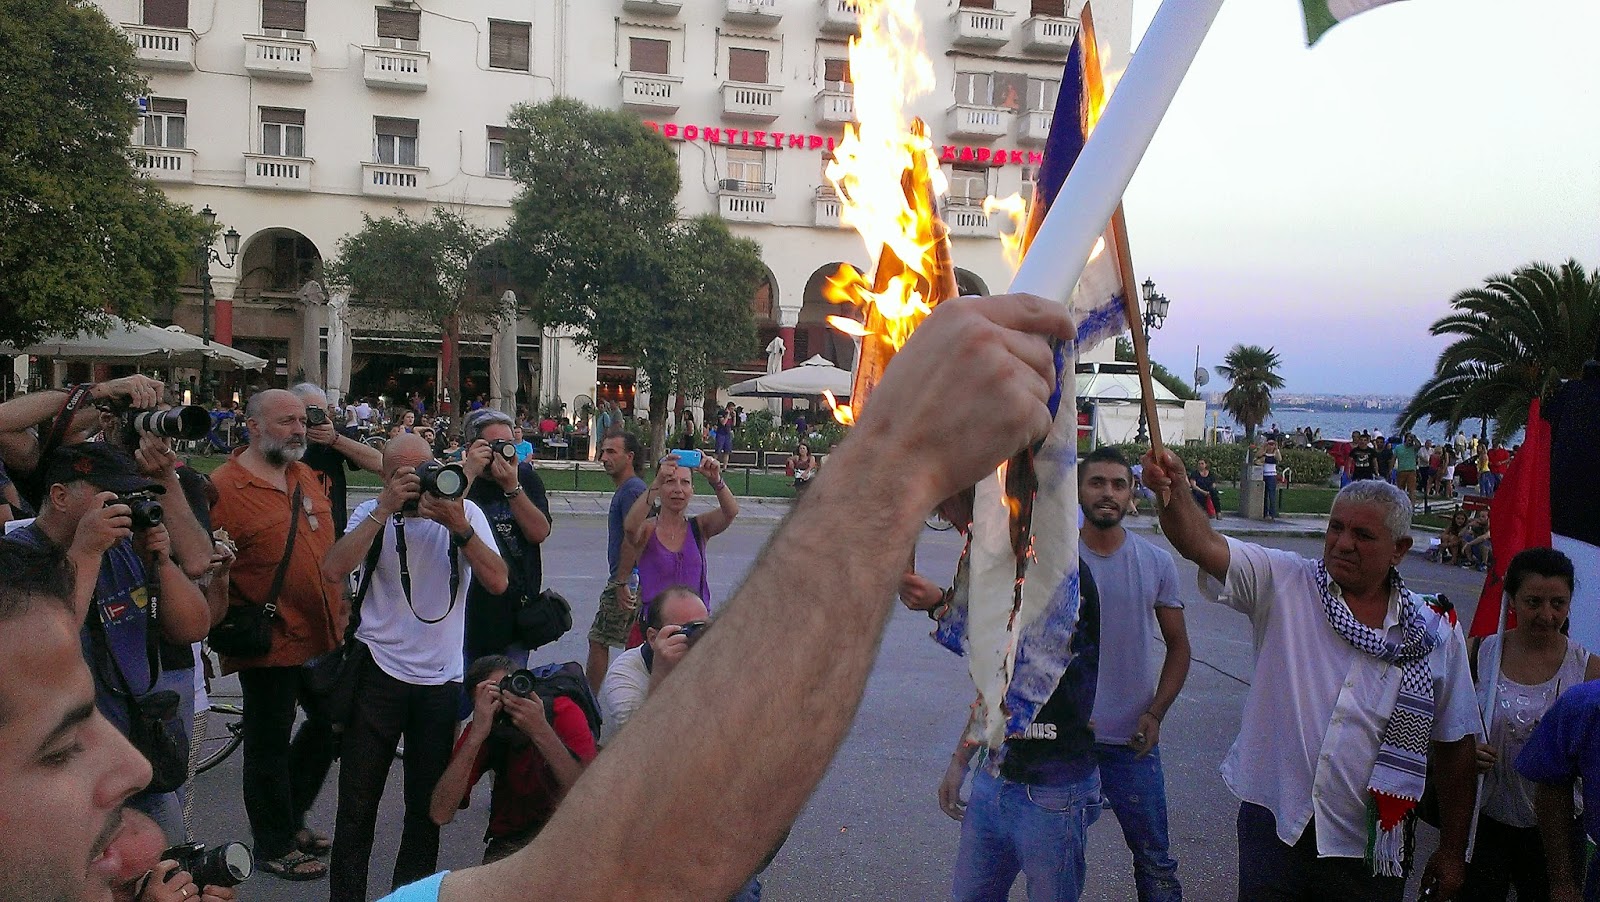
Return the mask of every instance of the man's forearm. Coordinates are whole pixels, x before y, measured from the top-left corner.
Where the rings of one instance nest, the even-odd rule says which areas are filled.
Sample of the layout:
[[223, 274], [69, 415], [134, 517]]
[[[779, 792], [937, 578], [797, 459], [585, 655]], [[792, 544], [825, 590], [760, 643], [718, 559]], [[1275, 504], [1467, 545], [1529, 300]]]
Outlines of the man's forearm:
[[1440, 829], [1439, 852], [1464, 860], [1473, 816], [1476, 806], [1477, 779], [1476, 758], [1476, 737], [1468, 736], [1455, 742], [1432, 742], [1434, 772], [1439, 785]]
[[473, 537], [462, 549], [462, 553], [473, 569], [473, 579], [495, 594], [503, 593], [507, 588], [509, 575], [507, 566], [504, 560], [492, 546], [485, 542], [474, 532]]
[[166, 555], [161, 555], [159, 576], [162, 598], [158, 615], [162, 637], [169, 642], [184, 644], [200, 641], [206, 637], [211, 627], [211, 612], [204, 594], [198, 586], [174, 560]]
[[[684, 678], [670, 680], [590, 768], [523, 857], [453, 875], [445, 881], [444, 902], [486, 898], [533, 899], [664, 898], [700, 899], [726, 898], [748, 879], [803, 806], [852, 720], [901, 574], [881, 563], [909, 555], [924, 510], [934, 502], [899, 484], [877, 461], [885, 452], [867, 442], [845, 442], [835, 478], [824, 477], [792, 514], [706, 637], [683, 662]], [[716, 853], [685, 869], [675, 837], [694, 836]], [[794, 548], [831, 548], [825, 568], [806, 556], [774, 552]], [[693, 806], [655, 804], [662, 798], [698, 800]], [[580, 871], [556, 864], [587, 859], [593, 865]], [[593, 855], [594, 850], [630, 850], [628, 854]]]
[[1191, 651], [1186, 636], [1180, 642], [1168, 642], [1167, 648], [1154, 696], [1148, 710], [1159, 720], [1163, 720], [1171, 706], [1179, 695], [1187, 677], [1191, 663]]
[[526, 491], [518, 491], [510, 499], [510, 510], [519, 529], [527, 540], [534, 544], [541, 544], [552, 532], [552, 525], [548, 519], [527, 494]]
[[1545, 852], [1547, 872], [1552, 889], [1561, 888], [1577, 889], [1572, 857], [1573, 826], [1576, 816], [1571, 785], [1553, 785], [1540, 783], [1535, 785], [1535, 802], [1539, 831]]
[[213, 543], [211, 537], [201, 525], [189, 503], [175, 474], [170, 478], [162, 480], [170, 504], [164, 506], [168, 514], [164, 520], [170, 538], [173, 556], [190, 579], [199, 579], [209, 569]]
[[442, 826], [451, 822], [459, 808], [462, 799], [470, 787], [471, 775], [486, 736], [474, 733], [469, 725], [467, 739], [450, 759], [446, 769], [440, 777], [431, 796], [429, 809], [430, 819], [437, 825]]
[[373, 510], [353, 528], [347, 531], [326, 554], [322, 563], [323, 577], [331, 582], [344, 579], [362, 565], [369, 549], [386, 524], [385, 518]]
[[585, 766], [562, 741], [548, 721], [542, 721], [542, 729], [537, 729], [531, 738], [535, 746], [553, 774], [558, 787], [557, 800], [562, 799], [583, 773]]
[[0, 432], [7, 433], [18, 432], [35, 426], [60, 414], [67, 397], [67, 392], [56, 389], [50, 389], [22, 394], [0, 404]]
[[336, 437], [329, 447], [342, 455], [362, 469], [377, 474], [382, 474], [382, 453], [369, 445], [337, 433]]

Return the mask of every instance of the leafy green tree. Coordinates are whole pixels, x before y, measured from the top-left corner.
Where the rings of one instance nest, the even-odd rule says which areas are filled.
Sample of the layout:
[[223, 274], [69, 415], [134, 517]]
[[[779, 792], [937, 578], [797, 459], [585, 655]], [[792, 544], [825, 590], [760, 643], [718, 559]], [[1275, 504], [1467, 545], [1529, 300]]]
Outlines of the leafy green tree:
[[1463, 290], [1451, 299], [1452, 312], [1431, 324], [1430, 335], [1456, 337], [1437, 359], [1434, 374], [1419, 388], [1397, 420], [1397, 429], [1410, 430], [1424, 419], [1446, 425], [1446, 432], [1456, 431], [1463, 420], [1476, 417], [1494, 420], [1496, 437], [1506, 438], [1525, 425], [1529, 404], [1535, 397], [1548, 397], [1562, 380], [1579, 376], [1584, 362], [1592, 356], [1600, 330], [1600, 270], [1587, 271], [1574, 259], [1558, 267], [1536, 262], [1519, 268], [1513, 273], [1488, 276], [1483, 286]]
[[1233, 384], [1223, 395], [1223, 406], [1233, 418], [1245, 427], [1247, 443], [1253, 443], [1257, 429], [1270, 413], [1272, 391], [1281, 389], [1285, 383], [1276, 371], [1282, 364], [1274, 349], [1251, 345], [1236, 345], [1226, 354], [1223, 364], [1217, 367], [1218, 373]]
[[92, 3], [75, 0], [0, 0], [0, 85], [5, 85], [6, 121], [0, 129], [0, 299], [0, 340], [23, 346], [47, 334], [87, 329], [103, 333], [109, 323], [108, 312], [136, 320], [177, 300], [179, 279], [193, 267], [205, 226], [191, 210], [173, 203], [134, 170], [138, 152], [129, 145], [137, 118], [137, 98], [146, 92], [129, 42]]
[[[1164, 386], [1181, 400], [1199, 400], [1199, 393], [1184, 380], [1158, 362], [1151, 361], [1152, 378]], [[1120, 362], [1135, 362], [1135, 354], [1131, 340], [1126, 336], [1120, 336], [1116, 338], [1115, 359]]]
[[758, 355], [749, 301], [764, 272], [756, 243], [734, 237], [716, 216], [683, 221], [675, 199], [680, 188], [677, 161], [664, 140], [630, 114], [593, 108], [575, 100], [563, 98], [539, 104], [515, 106], [509, 118], [508, 172], [521, 183], [504, 248], [504, 259], [515, 282], [526, 290], [537, 318], [548, 326], [568, 328], [583, 347], [617, 353], [640, 372], [649, 390], [653, 455], [664, 450], [668, 394], [698, 398], [717, 387], [728, 364]]
[[501, 233], [474, 224], [454, 210], [434, 206], [425, 219], [417, 220], [398, 210], [394, 216], [375, 218], [363, 213], [363, 229], [340, 239], [337, 259], [325, 264], [325, 276], [333, 284], [349, 287], [353, 299], [381, 305], [424, 328], [439, 330], [442, 339], [441, 386], [449, 390], [449, 400], [440, 407], [445, 414], [453, 415], [461, 400], [459, 339], [464, 323], [477, 323], [494, 313], [496, 302], [486, 276], [492, 268], [492, 247]]

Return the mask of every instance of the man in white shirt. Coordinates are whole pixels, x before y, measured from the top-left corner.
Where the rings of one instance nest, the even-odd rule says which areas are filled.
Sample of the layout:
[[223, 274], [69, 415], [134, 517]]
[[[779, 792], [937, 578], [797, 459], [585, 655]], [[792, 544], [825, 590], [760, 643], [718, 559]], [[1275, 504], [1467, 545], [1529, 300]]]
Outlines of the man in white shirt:
[[684, 633], [685, 625], [697, 623], [704, 625], [709, 615], [706, 605], [688, 586], [675, 586], [661, 592], [649, 605], [650, 616], [645, 643], [620, 655], [607, 671], [601, 687], [599, 699], [602, 721], [600, 745], [606, 745], [644, 702], [650, 691], [669, 675], [689, 649], [691, 636]]
[[1377, 479], [1352, 483], [1338, 494], [1330, 514], [1321, 561], [1218, 535], [1185, 489], [1185, 467], [1175, 454], [1145, 455], [1144, 479], [1166, 500], [1160, 524], [1178, 552], [1200, 566], [1203, 590], [1252, 618], [1256, 663], [1239, 735], [1222, 767], [1224, 780], [1241, 802], [1238, 824], [1240, 901], [1322, 899], [1401, 900], [1404, 888], [1403, 841], [1430, 767], [1438, 790], [1442, 826], [1439, 849], [1429, 860], [1422, 879], [1437, 901], [1454, 898], [1464, 880], [1466, 843], [1475, 797], [1475, 741], [1479, 718], [1462, 635], [1452, 615], [1406, 589], [1395, 568], [1409, 550], [1411, 506], [1403, 491]]
[[405, 434], [387, 444], [383, 462], [385, 485], [380, 497], [356, 507], [345, 534], [323, 558], [324, 577], [341, 580], [363, 565], [374, 545], [379, 551], [365, 597], [361, 600], [355, 637], [362, 645], [355, 709], [344, 729], [333, 855], [329, 869], [331, 902], [364, 902], [376, 819], [391, 761], [402, 733], [406, 742], [405, 781], [406, 813], [391, 886], [399, 887], [435, 872], [440, 828], [429, 816], [429, 799], [450, 758], [461, 697], [466, 594], [474, 578], [495, 594], [507, 590], [508, 570], [496, 549], [492, 527], [475, 503], [423, 493], [416, 468], [431, 458], [431, 450], [421, 437]]

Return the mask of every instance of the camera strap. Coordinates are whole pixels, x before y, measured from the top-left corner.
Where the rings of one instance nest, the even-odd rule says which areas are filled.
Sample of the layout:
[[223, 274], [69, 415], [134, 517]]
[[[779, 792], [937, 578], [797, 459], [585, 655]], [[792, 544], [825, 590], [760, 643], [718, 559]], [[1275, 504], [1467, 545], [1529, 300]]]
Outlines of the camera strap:
[[[280, 595], [292, 557], [300, 520], [302, 516], [303, 487], [297, 482], [290, 503], [290, 524], [283, 554], [277, 566], [265, 600], [261, 605], [265, 617], [269, 620], [274, 619], [278, 613], [277, 601]], [[247, 600], [250, 600], [234, 585], [230, 586], [231, 593]]]
[[[94, 601], [86, 623], [97, 658], [109, 665], [111, 673], [115, 678], [117, 685], [107, 685], [114, 694], [120, 695], [132, 702], [154, 690], [162, 671], [160, 661], [156, 598], [151, 587], [147, 583], [147, 592], [151, 592], [147, 608], [145, 639], [149, 685], [141, 692], [135, 692], [110, 646], [104, 623], [104, 613], [98, 601]], [[96, 663], [97, 676], [104, 676], [103, 664]]]
[[453, 543], [449, 544], [448, 551], [450, 566], [450, 590], [448, 607], [442, 615], [435, 619], [428, 619], [419, 614], [414, 605], [405, 534], [404, 517], [397, 513], [394, 526], [396, 539], [395, 548], [399, 565], [399, 571], [402, 588], [407, 602], [415, 618], [422, 623], [430, 625], [439, 623], [449, 617], [457, 603], [457, 596], [460, 585], [460, 573], [459, 552]]

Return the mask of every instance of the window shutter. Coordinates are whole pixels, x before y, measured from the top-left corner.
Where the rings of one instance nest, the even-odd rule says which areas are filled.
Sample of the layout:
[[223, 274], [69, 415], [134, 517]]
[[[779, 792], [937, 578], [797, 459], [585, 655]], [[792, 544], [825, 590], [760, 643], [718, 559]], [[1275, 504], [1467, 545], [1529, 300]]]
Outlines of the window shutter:
[[186, 114], [186, 100], [181, 99], [159, 98], [151, 97], [149, 101], [149, 109], [152, 113], [175, 114]]
[[655, 74], [669, 74], [670, 42], [665, 40], [630, 38], [630, 71]]
[[143, 0], [143, 24], [154, 27], [177, 28], [188, 28], [188, 0]]
[[1031, 15], [1038, 16], [1066, 17], [1065, 0], [1031, 0]]
[[305, 126], [305, 110], [262, 107], [260, 113], [262, 123], [271, 123], [301, 126]]
[[418, 134], [418, 120], [383, 117], [375, 117], [375, 131], [377, 135], [411, 138], [416, 138]]
[[503, 126], [491, 126], [486, 126], [487, 139], [491, 141], [505, 141], [507, 137], [507, 129]]
[[966, 8], [994, 9], [995, 5], [994, 0], [959, 0], [959, 6]]
[[848, 59], [829, 58], [824, 61], [824, 81], [831, 83], [847, 83], [852, 82]]
[[306, 0], [262, 0], [261, 29], [280, 29], [303, 32], [306, 30]]
[[730, 81], [754, 84], [766, 84], [768, 76], [768, 52], [741, 48], [730, 48], [728, 72]]
[[420, 40], [420, 11], [412, 10], [377, 8], [376, 12], [377, 18], [377, 37], [382, 38], [416, 41]]
[[529, 23], [490, 20], [489, 24], [490, 28], [489, 40], [490, 68], [530, 71], [530, 31], [531, 27]]

